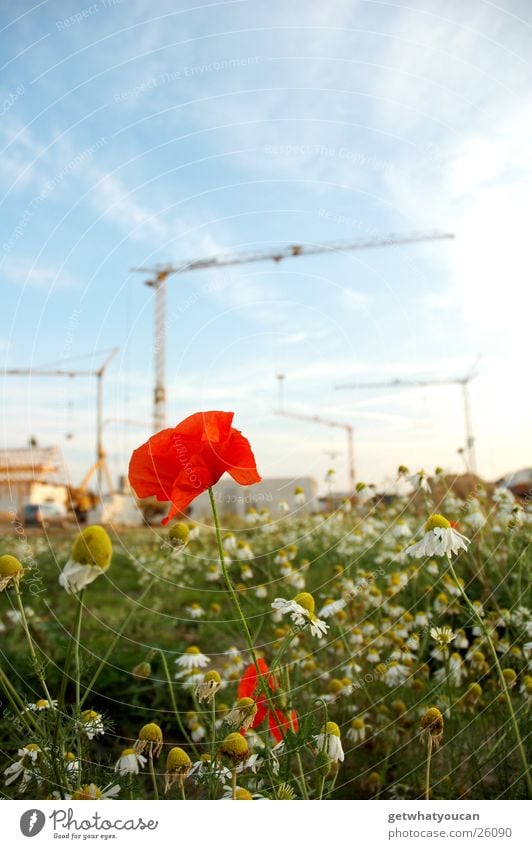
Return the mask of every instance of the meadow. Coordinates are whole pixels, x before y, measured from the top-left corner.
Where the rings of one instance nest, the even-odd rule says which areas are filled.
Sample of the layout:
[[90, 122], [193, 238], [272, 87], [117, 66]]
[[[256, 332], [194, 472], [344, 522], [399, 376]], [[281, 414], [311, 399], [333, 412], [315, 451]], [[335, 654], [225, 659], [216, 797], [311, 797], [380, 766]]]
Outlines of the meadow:
[[[12, 527], [3, 535], [0, 594], [2, 796], [6, 798], [313, 799], [511, 799], [531, 797], [527, 763], [532, 695], [532, 618], [530, 610], [530, 532], [532, 513], [507, 490], [487, 491], [480, 482], [459, 498], [450, 478], [437, 471], [430, 479], [400, 472], [411, 484], [408, 495], [383, 498], [361, 484], [355, 498], [310, 516], [295, 492], [288, 502], [249, 512], [243, 521], [220, 517], [223, 567], [213, 522], [195, 524], [184, 520], [137, 530], [100, 529], [113, 546], [109, 567], [79, 592], [68, 591], [58, 581], [72, 555], [79, 529], [39, 534]], [[466, 539], [446, 553], [428, 540]], [[8, 555], [23, 566], [18, 573]]]

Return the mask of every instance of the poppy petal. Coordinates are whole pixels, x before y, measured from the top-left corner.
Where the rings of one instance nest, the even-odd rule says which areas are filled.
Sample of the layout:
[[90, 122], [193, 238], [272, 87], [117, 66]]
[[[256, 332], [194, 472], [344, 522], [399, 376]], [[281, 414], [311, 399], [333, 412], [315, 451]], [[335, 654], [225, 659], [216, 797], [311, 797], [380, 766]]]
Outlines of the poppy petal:
[[238, 431], [232, 428], [231, 433], [227, 446], [222, 446], [221, 453], [222, 460], [227, 464], [227, 470], [231, 477], [238, 483], [242, 485], [248, 485], [260, 482], [261, 478], [257, 470], [255, 458], [248, 440]]
[[270, 731], [277, 742], [281, 742], [283, 735], [281, 728], [285, 731], [291, 730], [297, 732], [299, 727], [298, 724], [297, 714], [295, 710], [292, 710], [289, 715], [277, 709], [274, 711], [268, 711], [268, 723]]
[[203, 442], [217, 443], [224, 442], [229, 438], [232, 423], [234, 416], [234, 412], [213, 411], [197, 412], [178, 424], [176, 429], [184, 436], [193, 438]]
[[139, 498], [154, 496], [160, 500], [169, 500], [170, 495], [176, 475], [181, 470], [181, 464], [172, 450], [172, 439], [175, 431], [171, 427], [156, 434], [134, 451], [131, 457], [129, 467], [129, 479], [134, 491]]

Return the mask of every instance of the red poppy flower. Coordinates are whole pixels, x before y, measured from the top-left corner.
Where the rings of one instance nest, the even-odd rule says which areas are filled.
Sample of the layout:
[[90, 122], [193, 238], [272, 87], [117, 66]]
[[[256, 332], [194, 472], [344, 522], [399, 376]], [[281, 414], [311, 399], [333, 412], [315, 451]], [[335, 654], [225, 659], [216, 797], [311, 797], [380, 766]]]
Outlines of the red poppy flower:
[[238, 484], [249, 485], [261, 481], [249, 442], [240, 432], [231, 426], [234, 412], [208, 411], [193, 414], [175, 427], [162, 430], [133, 452], [129, 466], [129, 479], [134, 491], [139, 498], [154, 497], [159, 501], [171, 501], [170, 513], [163, 521], [163, 525], [189, 505], [198, 495], [214, 485], [226, 471]]
[[[258, 673], [255, 664], [251, 664], [244, 671], [239, 683], [237, 695], [239, 699], [246, 697], [254, 698], [257, 706], [257, 712], [251, 727], [257, 727], [267, 718], [269, 728], [275, 740], [279, 743], [283, 738], [283, 731], [293, 730], [297, 732], [298, 728], [297, 712], [293, 710], [288, 714], [278, 709], [271, 710], [267, 699], [260, 686]], [[269, 672], [268, 664], [260, 657], [258, 664], [261, 675], [265, 677]], [[266, 681], [269, 691], [274, 692], [277, 688], [277, 684], [274, 676], [270, 674]]]

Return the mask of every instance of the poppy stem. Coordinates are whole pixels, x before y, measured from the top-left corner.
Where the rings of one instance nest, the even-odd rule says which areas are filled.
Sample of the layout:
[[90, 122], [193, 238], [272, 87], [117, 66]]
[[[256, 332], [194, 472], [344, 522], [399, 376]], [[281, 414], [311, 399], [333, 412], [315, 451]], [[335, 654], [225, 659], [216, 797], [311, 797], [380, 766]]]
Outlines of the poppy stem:
[[[275, 706], [273, 705], [269, 688], [261, 670], [247, 622], [234, 589], [226, 566], [225, 561], [219, 518], [213, 490], [210, 486], [208, 490], [213, 517], [220, 563], [224, 579], [229, 593], [241, 623], [243, 633], [245, 637], [257, 674], [259, 683], [274, 717], [276, 716]], [[279, 723], [279, 731], [283, 739], [285, 739], [283, 724]]]

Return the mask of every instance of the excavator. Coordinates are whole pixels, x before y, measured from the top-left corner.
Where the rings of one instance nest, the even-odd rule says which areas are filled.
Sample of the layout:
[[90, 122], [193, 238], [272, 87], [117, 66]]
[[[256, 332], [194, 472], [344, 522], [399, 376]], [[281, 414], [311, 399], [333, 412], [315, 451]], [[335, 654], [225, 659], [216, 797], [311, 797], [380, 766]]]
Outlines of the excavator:
[[110, 493], [113, 489], [111, 475], [107, 464], [105, 452], [102, 451], [98, 459], [94, 462], [85, 475], [80, 484], [76, 487], [69, 485], [68, 490], [68, 506], [74, 512], [77, 522], [81, 524], [86, 521], [88, 513], [92, 510], [100, 503], [101, 499], [99, 495], [88, 488], [88, 484], [92, 477], [98, 470], [102, 470]]

